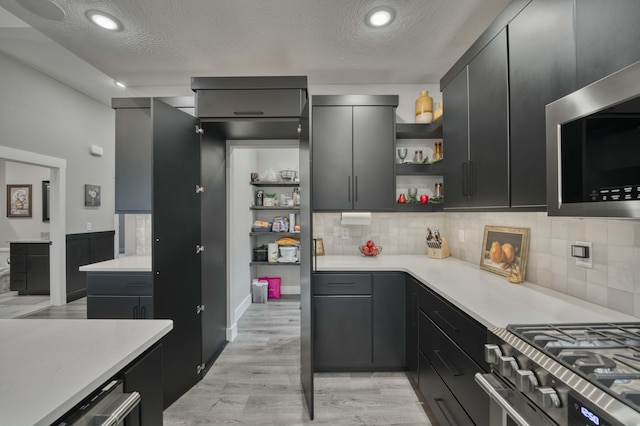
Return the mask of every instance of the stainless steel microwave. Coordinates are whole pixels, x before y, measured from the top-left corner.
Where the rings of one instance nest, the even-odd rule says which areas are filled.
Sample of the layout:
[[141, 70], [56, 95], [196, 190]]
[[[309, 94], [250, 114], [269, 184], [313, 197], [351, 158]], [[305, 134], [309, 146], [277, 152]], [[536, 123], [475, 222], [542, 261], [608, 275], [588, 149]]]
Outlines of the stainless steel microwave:
[[552, 216], [615, 217], [640, 218], [640, 61], [566, 96], [546, 106], [547, 176], [547, 192], [548, 214]]

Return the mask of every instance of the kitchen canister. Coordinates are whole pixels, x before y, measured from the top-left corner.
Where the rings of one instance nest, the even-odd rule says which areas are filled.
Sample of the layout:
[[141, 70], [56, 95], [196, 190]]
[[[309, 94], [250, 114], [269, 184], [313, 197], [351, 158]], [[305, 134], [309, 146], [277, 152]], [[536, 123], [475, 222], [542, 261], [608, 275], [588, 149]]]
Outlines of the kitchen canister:
[[277, 262], [278, 255], [279, 251], [277, 243], [269, 243], [267, 247], [267, 258], [268, 262], [274, 263]]

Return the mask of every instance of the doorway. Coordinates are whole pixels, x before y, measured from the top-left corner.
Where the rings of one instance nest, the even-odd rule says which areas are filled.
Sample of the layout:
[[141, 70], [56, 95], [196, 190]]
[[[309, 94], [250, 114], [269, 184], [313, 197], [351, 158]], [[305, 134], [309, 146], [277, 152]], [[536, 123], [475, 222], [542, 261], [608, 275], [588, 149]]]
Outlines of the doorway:
[[65, 267], [66, 263], [65, 246], [65, 206], [66, 160], [62, 159], [7, 147], [0, 146], [0, 159], [15, 163], [41, 167], [49, 169], [49, 237], [51, 244], [49, 252], [50, 282], [50, 294], [48, 303], [38, 304], [37, 309], [51, 305], [59, 306], [66, 304], [66, 272]]

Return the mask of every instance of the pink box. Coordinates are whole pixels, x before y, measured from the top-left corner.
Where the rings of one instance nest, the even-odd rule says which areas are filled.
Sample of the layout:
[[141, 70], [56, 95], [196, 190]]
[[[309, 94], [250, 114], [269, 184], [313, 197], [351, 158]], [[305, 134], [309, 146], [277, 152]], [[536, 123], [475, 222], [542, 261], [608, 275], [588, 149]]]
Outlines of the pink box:
[[259, 277], [258, 280], [266, 280], [268, 283], [268, 298], [281, 298], [281, 277]]

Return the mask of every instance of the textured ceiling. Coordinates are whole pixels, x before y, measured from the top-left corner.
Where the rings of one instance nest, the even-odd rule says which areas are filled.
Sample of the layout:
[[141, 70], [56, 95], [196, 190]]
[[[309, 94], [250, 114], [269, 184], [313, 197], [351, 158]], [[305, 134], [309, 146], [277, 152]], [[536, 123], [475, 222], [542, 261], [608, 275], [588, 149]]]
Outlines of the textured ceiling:
[[[52, 0], [66, 13], [63, 20], [42, 18], [27, 8], [37, 0], [0, 0], [0, 6], [111, 78], [124, 82], [129, 87], [168, 86], [188, 86], [192, 76], [307, 75], [311, 84], [361, 84], [436, 83], [510, 1], [508, 0], [254, 0]], [[97, 28], [86, 20], [85, 12], [91, 9], [107, 11], [122, 21], [125, 30], [113, 33]], [[365, 14], [377, 5], [391, 6], [396, 12], [396, 19], [387, 28], [373, 29], [364, 24]], [[19, 28], [2, 28], [0, 32], [0, 44], [4, 45], [7, 30], [18, 32]], [[14, 48], [9, 55], [19, 57], [19, 52]]]

